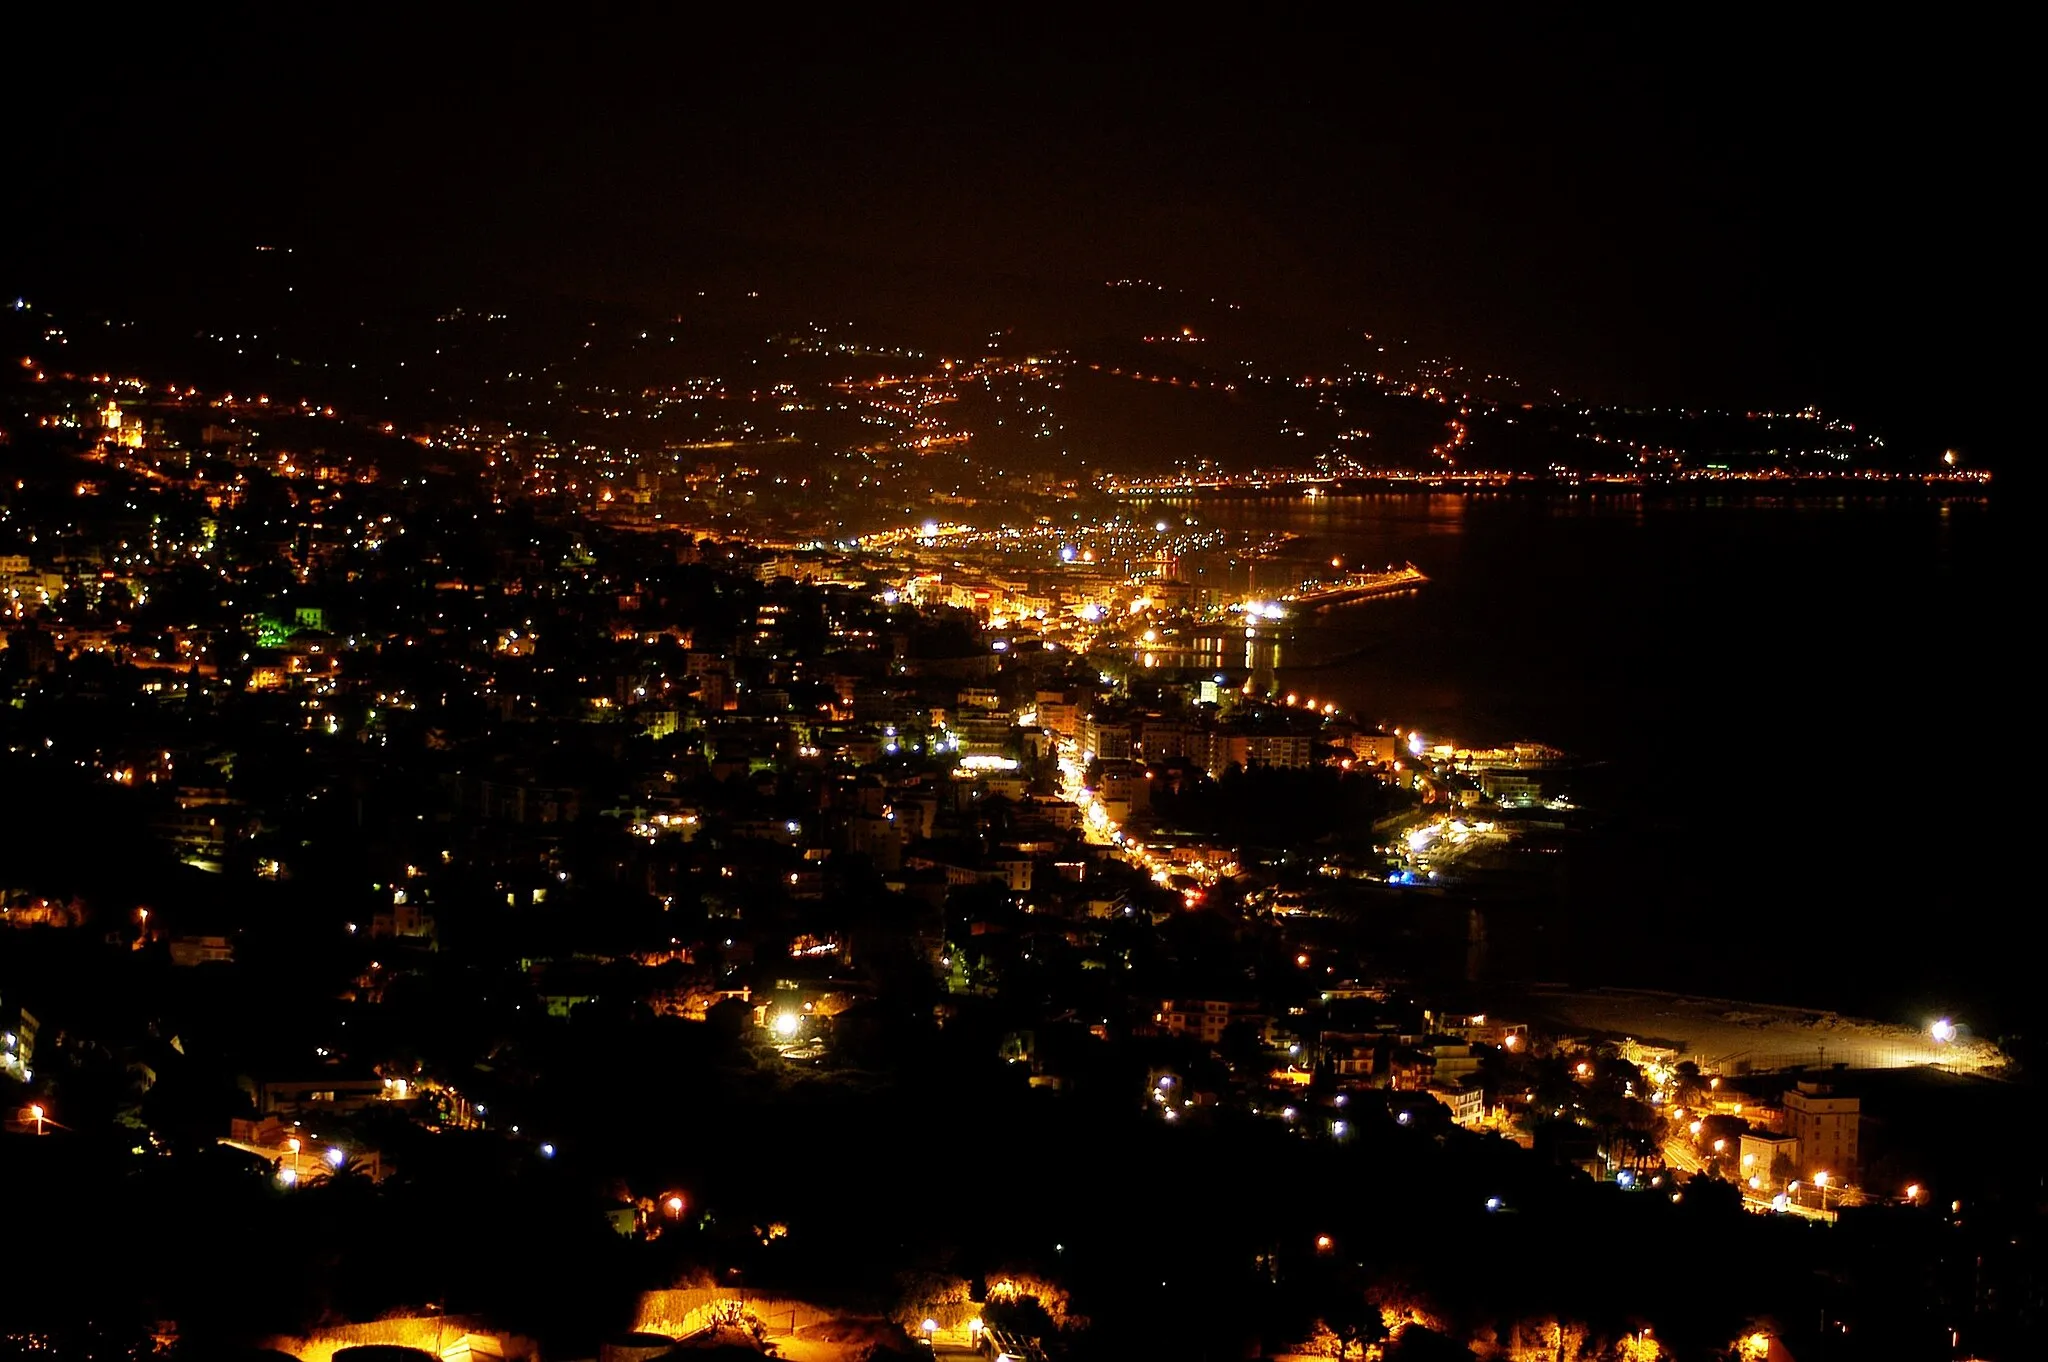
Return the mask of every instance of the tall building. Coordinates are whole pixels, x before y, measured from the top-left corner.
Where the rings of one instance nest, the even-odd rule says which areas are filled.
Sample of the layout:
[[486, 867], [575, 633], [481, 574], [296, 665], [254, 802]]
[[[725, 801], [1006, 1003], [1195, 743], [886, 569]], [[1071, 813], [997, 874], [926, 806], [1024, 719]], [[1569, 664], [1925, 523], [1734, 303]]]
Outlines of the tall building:
[[1815, 1172], [1827, 1172], [1835, 1179], [1854, 1179], [1859, 1163], [1860, 1098], [1836, 1095], [1829, 1083], [1803, 1079], [1783, 1096], [1783, 1104], [1789, 1117], [1789, 1132], [1798, 1140], [1798, 1162], [1801, 1175], [1810, 1178]]

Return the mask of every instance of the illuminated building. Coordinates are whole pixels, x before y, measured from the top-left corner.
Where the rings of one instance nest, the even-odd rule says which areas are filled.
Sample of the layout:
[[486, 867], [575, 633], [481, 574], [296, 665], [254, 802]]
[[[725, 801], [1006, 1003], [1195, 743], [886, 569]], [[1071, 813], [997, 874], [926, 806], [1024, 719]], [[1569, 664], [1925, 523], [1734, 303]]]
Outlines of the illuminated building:
[[1792, 1136], [1797, 1140], [1797, 1161], [1804, 1172], [1828, 1171], [1839, 1179], [1853, 1177], [1859, 1162], [1860, 1101], [1857, 1097], [1836, 1095], [1829, 1083], [1803, 1080], [1782, 1096]]

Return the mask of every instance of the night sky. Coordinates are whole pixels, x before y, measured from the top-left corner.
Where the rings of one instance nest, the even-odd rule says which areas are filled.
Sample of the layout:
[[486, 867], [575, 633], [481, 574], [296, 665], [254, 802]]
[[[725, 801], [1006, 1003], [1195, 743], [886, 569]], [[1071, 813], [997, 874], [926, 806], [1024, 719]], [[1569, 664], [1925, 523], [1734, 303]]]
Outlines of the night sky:
[[923, 21], [907, 13], [744, 27], [658, 11], [566, 11], [532, 20], [478, 8], [423, 19], [350, 7], [287, 17], [267, 7], [224, 18], [168, 15], [104, 26], [32, 21], [6, 88], [13, 200], [0, 284], [17, 291], [203, 271], [210, 252], [289, 243], [406, 292], [488, 281], [665, 306], [713, 260], [773, 286], [778, 269], [836, 281], [846, 307], [913, 274], [942, 297], [973, 299], [991, 276], [1055, 287], [1138, 275], [1283, 313], [1403, 336], [1466, 361], [1599, 398], [1757, 405], [1814, 401], [1997, 461], [1999, 392], [2016, 368], [2001, 338], [2024, 281], [2016, 39], [1947, 8], [1912, 30], [1850, 27], [1723, 7], [1689, 12], [1690, 27], [1520, 19], [1480, 10], [1438, 25], [1401, 12], [1240, 28], [1191, 11], [1149, 25], [1023, 12]]

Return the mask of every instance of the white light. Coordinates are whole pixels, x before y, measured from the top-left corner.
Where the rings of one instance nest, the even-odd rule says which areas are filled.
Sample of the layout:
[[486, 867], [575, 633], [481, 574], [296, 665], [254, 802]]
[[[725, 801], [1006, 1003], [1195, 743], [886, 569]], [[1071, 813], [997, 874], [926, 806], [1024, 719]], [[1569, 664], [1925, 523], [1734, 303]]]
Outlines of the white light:
[[801, 1026], [801, 1017], [795, 1012], [782, 1012], [777, 1015], [774, 1022], [774, 1029], [778, 1035], [788, 1039], [796, 1036]]
[[1937, 1043], [1945, 1044], [1953, 1041], [1957, 1034], [1957, 1026], [1949, 1019], [1943, 1018], [1934, 1022], [1930, 1027], [1930, 1034]]
[[340, 1147], [330, 1147], [325, 1153], [325, 1158], [330, 1165], [338, 1169], [346, 1162], [346, 1154]]

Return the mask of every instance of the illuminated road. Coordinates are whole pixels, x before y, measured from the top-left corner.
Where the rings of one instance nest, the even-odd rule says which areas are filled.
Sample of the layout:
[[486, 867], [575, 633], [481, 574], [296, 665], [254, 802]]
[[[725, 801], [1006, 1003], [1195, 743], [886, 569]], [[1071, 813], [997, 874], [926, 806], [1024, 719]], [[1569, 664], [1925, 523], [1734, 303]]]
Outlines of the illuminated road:
[[[1063, 737], [1059, 743], [1058, 765], [1061, 795], [1081, 809], [1083, 837], [1091, 844], [1112, 846], [1120, 858], [1145, 872], [1157, 884], [1166, 887], [1174, 874], [1185, 875], [1205, 887], [1213, 885], [1219, 877], [1217, 869], [1204, 865], [1174, 865], [1153, 855], [1143, 847], [1126, 841], [1120, 826], [1086, 786], [1077, 742]], [[1201, 901], [1204, 888], [1183, 890], [1183, 901], [1192, 908]]]
[[1682, 1137], [1675, 1135], [1665, 1140], [1662, 1152], [1667, 1166], [1689, 1175], [1705, 1173], [1705, 1164], [1691, 1147], [1689, 1141]]

